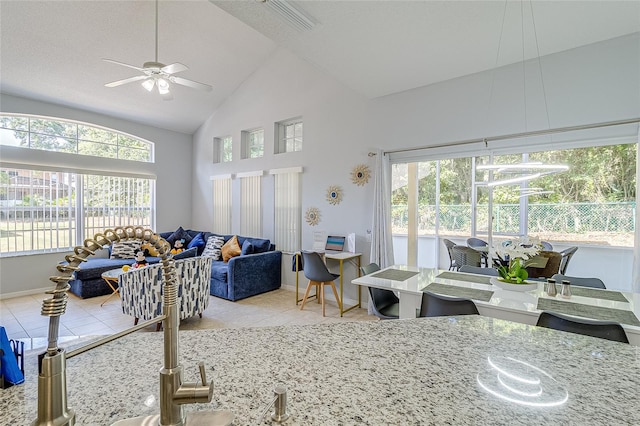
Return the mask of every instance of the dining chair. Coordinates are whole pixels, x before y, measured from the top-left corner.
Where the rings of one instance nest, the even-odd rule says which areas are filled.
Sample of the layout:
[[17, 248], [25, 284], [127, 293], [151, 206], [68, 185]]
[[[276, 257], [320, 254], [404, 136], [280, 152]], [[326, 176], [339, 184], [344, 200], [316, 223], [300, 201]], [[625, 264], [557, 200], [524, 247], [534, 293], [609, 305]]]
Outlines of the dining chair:
[[566, 280], [570, 281], [571, 285], [575, 285], [579, 286], [595, 288], [602, 289], [606, 289], [604, 282], [598, 278], [584, 277], [574, 277], [561, 274], [554, 274], [551, 278], [555, 279], [557, 283], [561, 283], [561, 281]]
[[[488, 247], [488, 243], [485, 241], [481, 239], [473, 237], [467, 239], [467, 246], [473, 248], [475, 248]], [[483, 262], [486, 267], [488, 267], [488, 253], [486, 252], [480, 252], [481, 254], [482, 264]]]
[[472, 300], [468, 299], [451, 297], [437, 294], [427, 291], [422, 293], [422, 299], [420, 313], [419, 317], [433, 317], [444, 316], [467, 315], [479, 315], [477, 308]]
[[570, 247], [560, 252], [562, 256], [559, 273], [565, 275], [569, 263], [571, 259], [578, 249], [578, 247], [573, 246], [575, 247]]
[[442, 240], [447, 249], [450, 261], [449, 271], [450, 270], [458, 269], [456, 268], [460, 265], [455, 264], [455, 260], [453, 256], [452, 250], [456, 245], [455, 243], [450, 240], [446, 239], [444, 239]]
[[499, 276], [497, 269], [493, 268], [484, 267], [480, 267], [468, 265], [463, 265], [457, 270], [460, 272], [471, 273], [492, 276]]
[[[373, 314], [382, 320], [399, 318], [399, 299], [394, 292], [390, 290], [368, 287], [369, 297], [372, 302]], [[380, 267], [375, 263], [371, 263], [360, 268], [362, 276], [368, 275], [380, 270]]]
[[338, 295], [334, 282], [341, 275], [330, 273], [319, 254], [315, 252], [310, 252], [302, 251], [304, 268], [303, 271], [305, 276], [309, 281], [302, 301], [301, 310], [303, 309], [309, 295], [311, 287], [315, 286], [316, 295], [319, 295], [319, 300], [322, 304], [322, 313], [325, 317], [325, 286], [329, 285], [332, 289], [340, 311], [342, 310], [341, 300]]
[[548, 259], [545, 268], [531, 267], [526, 267], [526, 270], [530, 278], [550, 278], [555, 274], [559, 273], [561, 258], [562, 260], [562, 256], [559, 252], [551, 251], [542, 251], [537, 255]]
[[542, 246], [544, 251], [553, 251], [553, 247], [552, 244], [546, 241], [542, 241], [540, 242]]
[[467, 265], [481, 267], [482, 258], [481, 253], [474, 249], [470, 247], [459, 245], [455, 245], [457, 246], [452, 247], [452, 253], [455, 265], [455, 269], [459, 269], [463, 265]]
[[584, 335], [625, 343], [630, 343], [623, 328], [619, 323], [610, 321], [600, 321], [584, 319], [549, 311], [543, 311], [540, 315], [536, 325], [542, 327]]

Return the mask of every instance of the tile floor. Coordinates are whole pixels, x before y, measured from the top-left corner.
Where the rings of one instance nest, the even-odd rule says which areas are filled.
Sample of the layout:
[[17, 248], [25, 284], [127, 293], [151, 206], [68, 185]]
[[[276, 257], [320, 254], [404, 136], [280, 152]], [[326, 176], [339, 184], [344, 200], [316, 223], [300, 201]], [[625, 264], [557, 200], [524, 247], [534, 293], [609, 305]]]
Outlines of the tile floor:
[[[342, 321], [377, 321], [376, 317], [367, 314], [366, 308], [355, 309], [346, 313], [341, 319], [336, 304], [327, 304], [326, 316], [322, 317], [321, 305], [312, 300], [306, 304], [302, 312], [295, 303], [295, 293], [287, 289], [280, 289], [235, 302], [227, 301], [210, 295], [209, 305], [203, 314], [203, 318], [195, 317], [181, 321], [180, 329], [188, 330], [203, 329], [274, 326], [292, 324], [298, 325]], [[60, 320], [60, 342], [70, 341], [88, 336], [109, 335], [133, 326], [133, 318], [122, 313], [120, 301], [115, 296], [102, 305], [107, 295], [83, 300], [70, 293], [66, 311]], [[48, 330], [49, 318], [40, 315], [44, 293], [16, 298], [0, 300], [0, 325], [4, 326], [10, 339], [18, 339], [25, 342], [25, 351], [45, 347]], [[155, 326], [149, 326], [144, 331], [155, 331]]]

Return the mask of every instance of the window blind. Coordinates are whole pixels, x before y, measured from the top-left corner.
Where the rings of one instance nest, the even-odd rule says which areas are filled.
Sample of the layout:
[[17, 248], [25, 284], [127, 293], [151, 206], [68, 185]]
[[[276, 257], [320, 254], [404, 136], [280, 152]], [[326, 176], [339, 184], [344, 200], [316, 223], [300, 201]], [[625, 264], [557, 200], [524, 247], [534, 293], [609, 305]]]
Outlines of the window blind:
[[231, 176], [221, 178], [217, 178], [213, 179], [213, 228], [217, 234], [231, 234], [231, 205], [232, 201], [231, 180]]
[[301, 232], [301, 209], [300, 176], [301, 168], [289, 169], [271, 171], [270, 173], [274, 175], [275, 183], [274, 199], [275, 217], [275, 243], [279, 250], [292, 253], [300, 250]]

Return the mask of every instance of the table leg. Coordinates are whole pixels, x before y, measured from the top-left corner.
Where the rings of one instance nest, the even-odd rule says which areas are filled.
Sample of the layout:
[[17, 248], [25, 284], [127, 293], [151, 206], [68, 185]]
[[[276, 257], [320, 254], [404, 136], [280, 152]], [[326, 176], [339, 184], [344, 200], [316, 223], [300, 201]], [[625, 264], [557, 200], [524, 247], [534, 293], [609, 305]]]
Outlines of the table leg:
[[420, 307], [422, 298], [421, 299], [421, 295], [417, 295], [405, 293], [401, 292], [399, 296], [400, 304], [400, 310], [399, 315], [400, 319], [404, 319], [415, 318], [417, 317], [418, 308]]
[[[341, 310], [340, 308], [341, 318], [343, 314], [353, 309], [361, 307], [361, 286], [358, 285], [358, 303], [346, 309], [344, 308], [343, 295], [343, 261], [341, 258], [340, 263], [340, 298]], [[360, 271], [360, 267], [361, 261], [360, 256], [356, 256], [357, 268], [358, 277], [362, 276], [361, 275]]]
[[108, 300], [116, 294], [119, 294], [119, 289], [116, 287], [115, 289], [114, 287], [109, 279], [105, 279], [105, 281], [111, 289], [112, 290], [112, 294], [108, 295], [108, 297], [102, 302], [100, 306], [102, 307]]

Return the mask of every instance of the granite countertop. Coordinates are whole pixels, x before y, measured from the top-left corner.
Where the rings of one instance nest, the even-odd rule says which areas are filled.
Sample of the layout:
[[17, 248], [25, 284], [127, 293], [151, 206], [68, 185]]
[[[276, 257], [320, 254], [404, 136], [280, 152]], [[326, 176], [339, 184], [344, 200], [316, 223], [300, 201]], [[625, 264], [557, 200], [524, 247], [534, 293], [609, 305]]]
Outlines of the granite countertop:
[[[235, 413], [234, 425], [272, 424], [268, 416], [259, 420], [260, 412], [272, 398], [274, 385], [282, 382], [288, 390], [289, 425], [330, 425], [531, 424], [640, 424], [640, 353], [638, 347], [479, 316], [453, 317], [259, 328], [189, 331], [180, 331], [180, 361], [185, 370], [184, 381], [199, 381], [197, 362], [205, 361], [209, 380], [214, 379], [213, 403], [184, 406], [186, 410], [229, 409]], [[69, 406], [76, 410], [76, 425], [107, 425], [125, 418], [159, 413], [158, 402], [159, 371], [162, 366], [162, 333], [135, 333], [68, 360], [67, 375]], [[26, 359], [26, 384], [0, 391], [0, 425], [27, 425], [37, 417], [37, 369], [35, 353]], [[520, 376], [539, 379], [539, 397], [512, 395], [508, 397], [542, 404], [535, 406], [520, 405], [497, 397], [483, 388], [495, 389], [497, 375], [487, 360]]]

